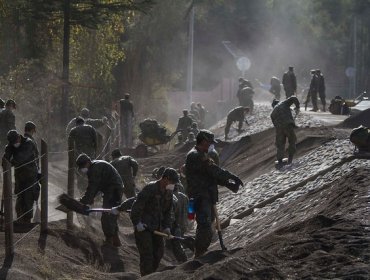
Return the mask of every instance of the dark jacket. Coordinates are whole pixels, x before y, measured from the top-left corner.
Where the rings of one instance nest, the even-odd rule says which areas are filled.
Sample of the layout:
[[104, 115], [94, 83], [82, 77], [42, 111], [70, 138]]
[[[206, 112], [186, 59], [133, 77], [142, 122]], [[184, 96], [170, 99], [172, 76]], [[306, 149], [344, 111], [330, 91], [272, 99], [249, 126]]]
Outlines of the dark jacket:
[[80, 153], [85, 153], [89, 156], [93, 158], [95, 158], [96, 154], [97, 144], [97, 136], [96, 131], [91, 125], [87, 125], [83, 124], [85, 125], [79, 125], [73, 128], [69, 134], [68, 140], [69, 146], [71, 148], [73, 143], [74, 145], [75, 152], [76, 158]]
[[290, 125], [291, 125], [295, 126], [295, 122], [290, 108], [291, 105], [295, 104], [296, 108], [299, 108], [300, 106], [298, 99], [294, 96], [293, 96], [277, 104], [274, 108], [271, 114], [271, 119], [275, 127], [284, 127]]
[[288, 72], [285, 72], [282, 79], [282, 83], [285, 91], [296, 91], [297, 89], [297, 83], [295, 73], [291, 71], [286, 71]]
[[131, 101], [126, 99], [124, 99], [120, 101], [120, 105], [121, 115], [124, 115], [126, 117], [134, 117], [133, 105]]
[[15, 116], [12, 110], [6, 109], [5, 109], [0, 112], [0, 133], [1, 141], [3, 141], [4, 142], [4, 146], [7, 141], [6, 136], [7, 138], [7, 133], [9, 130], [13, 130], [16, 129], [15, 124]]
[[112, 165], [105, 161], [101, 160], [93, 160], [89, 168], [87, 173], [88, 181], [88, 186], [84, 195], [80, 201], [84, 204], [92, 204], [96, 195], [100, 191], [106, 196], [112, 198], [112, 204], [118, 205], [121, 201], [122, 196], [123, 192], [123, 184], [120, 176], [117, 171]]
[[[29, 133], [24, 133], [24, 137], [28, 138], [28, 139], [32, 140], [32, 141], [34, 145], [35, 151], [34, 149], [35, 154], [35, 158], [38, 158], [39, 156], [39, 152], [37, 144], [35, 140], [32, 135], [28, 134]], [[39, 159], [37, 160], [36, 161], [37, 169], [40, 170], [40, 159]]]
[[174, 220], [173, 211], [172, 192], [170, 197], [166, 197], [165, 193], [160, 192], [160, 188], [159, 181], [154, 181], [156, 182], [151, 182], [143, 188], [141, 192], [137, 196], [136, 200], [133, 205], [131, 211], [131, 220], [134, 226], [141, 222], [147, 225], [150, 230], [159, 230], [167, 228], [170, 228]]
[[124, 184], [124, 185], [129, 184], [133, 184], [134, 182], [133, 180], [137, 173], [138, 169], [138, 164], [136, 160], [130, 156], [122, 156], [110, 162], [118, 172], [120, 175]]
[[240, 106], [233, 109], [229, 112], [227, 116], [227, 120], [232, 122], [239, 121], [243, 121], [245, 116], [245, 111], [243, 106]]
[[177, 127], [176, 131], [181, 130], [186, 130], [191, 127], [192, 123], [193, 123], [193, 119], [189, 116], [184, 116], [180, 118], [179, 118]]
[[37, 159], [36, 154], [34, 143], [28, 138], [21, 136], [21, 144], [17, 149], [12, 145], [8, 144], [5, 149], [4, 158], [8, 160], [15, 168], [15, 175], [16, 179], [21, 176], [23, 177], [32, 178], [37, 177], [37, 172], [38, 172], [37, 168], [36, 159]]
[[215, 200], [214, 196], [217, 191], [217, 185], [227, 186], [229, 184], [228, 179], [236, 180], [237, 176], [217, 166], [213, 161], [209, 159], [208, 153], [201, 152], [196, 146], [187, 154], [186, 161], [186, 168], [187, 190], [189, 198], [203, 197], [211, 200]]

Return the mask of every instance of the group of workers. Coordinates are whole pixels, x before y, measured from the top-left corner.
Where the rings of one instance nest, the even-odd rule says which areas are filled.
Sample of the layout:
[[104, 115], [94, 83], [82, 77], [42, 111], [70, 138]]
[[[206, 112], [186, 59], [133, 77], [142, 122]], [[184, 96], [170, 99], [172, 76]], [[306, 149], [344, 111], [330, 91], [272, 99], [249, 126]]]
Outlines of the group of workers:
[[[183, 110], [183, 116], [179, 119], [176, 131], [181, 132], [182, 140], [194, 144], [188, 153], [180, 172], [170, 167], [164, 167], [154, 173], [155, 181], [148, 183], [139, 192], [134, 182], [140, 165], [132, 156], [123, 155], [118, 148], [111, 152], [112, 161], [108, 162], [97, 158], [98, 137], [95, 129], [107, 123], [106, 119], [91, 119], [87, 108], [81, 110], [81, 115], [71, 120], [67, 127], [68, 143], [69, 149], [73, 149], [75, 161], [79, 174], [86, 177], [79, 187], [85, 191], [79, 201], [87, 206], [93, 204], [95, 197], [101, 193], [103, 194], [103, 208], [109, 208], [113, 211], [102, 213], [101, 222], [106, 244], [115, 247], [121, 246], [118, 224], [118, 213], [131, 208], [130, 215], [134, 230], [135, 240], [140, 256], [140, 272], [144, 276], [157, 270], [164, 251], [163, 233], [169, 237], [174, 236], [183, 237], [187, 229], [187, 207], [189, 199], [193, 200], [197, 225], [194, 246], [194, 257], [200, 257], [207, 251], [212, 239], [212, 226], [215, 220], [215, 206], [218, 201], [218, 186], [224, 186], [236, 193], [243, 184], [239, 177], [219, 167], [218, 153], [215, 149], [216, 140], [213, 133], [203, 128], [206, 111], [202, 105], [193, 103], [190, 110]], [[26, 122], [24, 136], [15, 131], [15, 119], [13, 111], [16, 107], [14, 100], [8, 100], [0, 111], [0, 131], [8, 138], [0, 140], [6, 145], [4, 156], [15, 168], [15, 193], [23, 193], [17, 197], [16, 208], [18, 217], [22, 217], [21, 221], [27, 223], [31, 222], [33, 202], [38, 200], [39, 188], [38, 181], [41, 177], [38, 161], [39, 153], [32, 135], [37, 131], [33, 122]], [[287, 99], [281, 102], [275, 98], [272, 104], [273, 108], [271, 118], [276, 130], [276, 140], [278, 168], [283, 166], [286, 138], [289, 142], [288, 153], [288, 163], [292, 163], [295, 150], [296, 137], [294, 132], [295, 122], [290, 108], [294, 103], [297, 114], [301, 106], [294, 94], [296, 90], [296, 81], [292, 66], [288, 72], [284, 74], [283, 83]], [[233, 122], [238, 122], [238, 131], [241, 133], [246, 114], [253, 111], [253, 85], [243, 78], [237, 94], [241, 105], [228, 112], [225, 130], [225, 140], [227, 140], [230, 128]], [[124, 124], [123, 132], [130, 136], [123, 139], [123, 147], [132, 146], [130, 133], [133, 117], [133, 107], [127, 94], [121, 104], [121, 120]], [[174, 238], [167, 242], [172, 249], [177, 260], [186, 262], [187, 258], [182, 244]], [[315, 91], [320, 93], [320, 75], [315, 73], [310, 97], [314, 97]], [[271, 91], [277, 97], [281, 96], [275, 80], [274, 88], [271, 81]], [[187, 184], [185, 189], [181, 183], [181, 178]], [[27, 189], [34, 184], [34, 188]]]

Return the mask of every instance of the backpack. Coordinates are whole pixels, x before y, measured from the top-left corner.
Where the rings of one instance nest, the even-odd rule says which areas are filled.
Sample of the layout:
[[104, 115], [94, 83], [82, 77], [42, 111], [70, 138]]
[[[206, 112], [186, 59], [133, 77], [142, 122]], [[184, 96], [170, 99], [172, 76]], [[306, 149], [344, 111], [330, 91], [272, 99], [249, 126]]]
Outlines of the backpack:
[[361, 152], [361, 150], [370, 151], [370, 132], [369, 128], [365, 127], [361, 125], [361, 126], [358, 127], [353, 129], [350, 135], [350, 140]]

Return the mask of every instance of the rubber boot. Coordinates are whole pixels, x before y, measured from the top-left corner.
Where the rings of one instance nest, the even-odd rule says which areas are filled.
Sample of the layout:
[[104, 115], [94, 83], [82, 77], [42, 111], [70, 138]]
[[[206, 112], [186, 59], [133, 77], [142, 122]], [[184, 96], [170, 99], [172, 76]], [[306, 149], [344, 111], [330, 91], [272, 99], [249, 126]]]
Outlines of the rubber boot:
[[326, 112], [326, 105], [323, 105], [323, 112]]

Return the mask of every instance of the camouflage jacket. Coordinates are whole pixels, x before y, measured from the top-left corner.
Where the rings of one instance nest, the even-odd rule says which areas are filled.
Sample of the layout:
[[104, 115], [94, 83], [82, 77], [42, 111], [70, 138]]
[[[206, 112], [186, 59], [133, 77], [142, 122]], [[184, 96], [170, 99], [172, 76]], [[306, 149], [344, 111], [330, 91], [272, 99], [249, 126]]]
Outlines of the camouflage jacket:
[[294, 96], [293, 96], [277, 104], [274, 108], [271, 114], [271, 119], [275, 127], [285, 127], [289, 125], [294, 125], [295, 127], [295, 121], [294, 121], [290, 107], [291, 105], [295, 104], [296, 108], [299, 108], [300, 106], [298, 99]]
[[240, 106], [233, 109], [228, 113], [227, 118], [228, 121], [233, 121], [231, 122], [238, 121], [243, 121], [245, 116], [244, 109], [244, 107], [242, 106]]
[[[39, 156], [39, 152], [37, 144], [35, 140], [32, 135], [31, 135], [27, 133], [25, 133], [24, 136], [25, 137], [29, 139], [33, 142], [34, 146], [35, 158], [38, 158]], [[40, 160], [38, 160], [40, 159], [36, 160], [37, 169], [40, 170]]]
[[191, 127], [192, 123], [193, 123], [193, 119], [189, 116], [184, 116], [180, 118], [179, 117], [177, 128], [176, 130], [178, 131], [179, 130], [186, 130]]
[[[104, 123], [103, 119], [96, 119], [88, 118], [86, 119], [85, 120], [85, 125], [90, 125], [94, 128], [97, 129], [105, 125], [105, 121]], [[66, 133], [68, 136], [70, 132], [75, 126], [76, 128], [76, 118], [73, 118], [68, 124], [66, 128]]]
[[75, 155], [77, 156], [82, 153], [86, 153], [88, 155], [92, 158], [95, 158], [96, 154], [97, 144], [97, 136], [96, 131], [91, 125], [87, 125], [83, 124], [85, 125], [80, 125], [73, 128], [70, 133], [68, 139], [68, 143], [69, 147], [74, 147], [75, 151]]
[[235, 179], [238, 177], [233, 174], [219, 167], [211, 160], [207, 154], [201, 151], [195, 146], [187, 155], [186, 160], [186, 170], [187, 188], [188, 196], [191, 198], [202, 197], [207, 198], [211, 200], [215, 200], [215, 193], [217, 193], [217, 185], [227, 186], [229, 179]]
[[174, 192], [174, 208], [175, 226], [180, 228], [182, 234], [183, 234], [187, 231], [188, 227], [188, 204], [189, 200], [187, 196], [184, 193], [180, 192]]
[[130, 117], [134, 118], [134, 114], [133, 103], [129, 100], [124, 99], [120, 101], [120, 104], [121, 116]]
[[93, 160], [89, 168], [87, 173], [88, 181], [88, 186], [85, 193], [80, 201], [85, 204], [93, 204], [94, 198], [98, 192], [102, 192], [103, 194], [113, 198], [116, 201], [112, 201], [112, 204], [116, 204], [121, 203], [121, 200], [123, 192], [123, 184], [120, 176], [117, 171], [112, 165], [105, 161], [101, 160]]
[[5, 149], [4, 158], [8, 160], [15, 168], [15, 177], [21, 176], [23, 177], [32, 178], [36, 177], [38, 172], [36, 163], [37, 159], [36, 154], [34, 143], [28, 138], [21, 136], [21, 144], [17, 149], [12, 145], [7, 145]]
[[133, 177], [135, 177], [137, 173], [138, 169], [138, 164], [136, 160], [130, 156], [122, 156], [110, 162], [116, 170], [117, 170], [121, 177], [124, 184], [124, 185], [133, 183]]
[[294, 73], [295, 72], [293, 72], [287, 71], [289, 72], [285, 72], [282, 79], [282, 83], [285, 91], [296, 91], [297, 89], [297, 84], [296, 77]]
[[9, 109], [5, 109], [1, 111], [0, 116], [0, 131], [2, 140], [6, 141], [7, 132], [10, 130], [16, 129], [15, 122], [15, 117], [14, 113], [10, 110]]
[[167, 228], [170, 228], [174, 220], [173, 209], [172, 192], [170, 196], [166, 196], [166, 193], [161, 192], [160, 188], [159, 181], [154, 181], [156, 182], [151, 182], [143, 188], [141, 192], [138, 193], [136, 200], [133, 205], [131, 211], [131, 220], [134, 226], [141, 222], [147, 225], [150, 230], [159, 230]]

